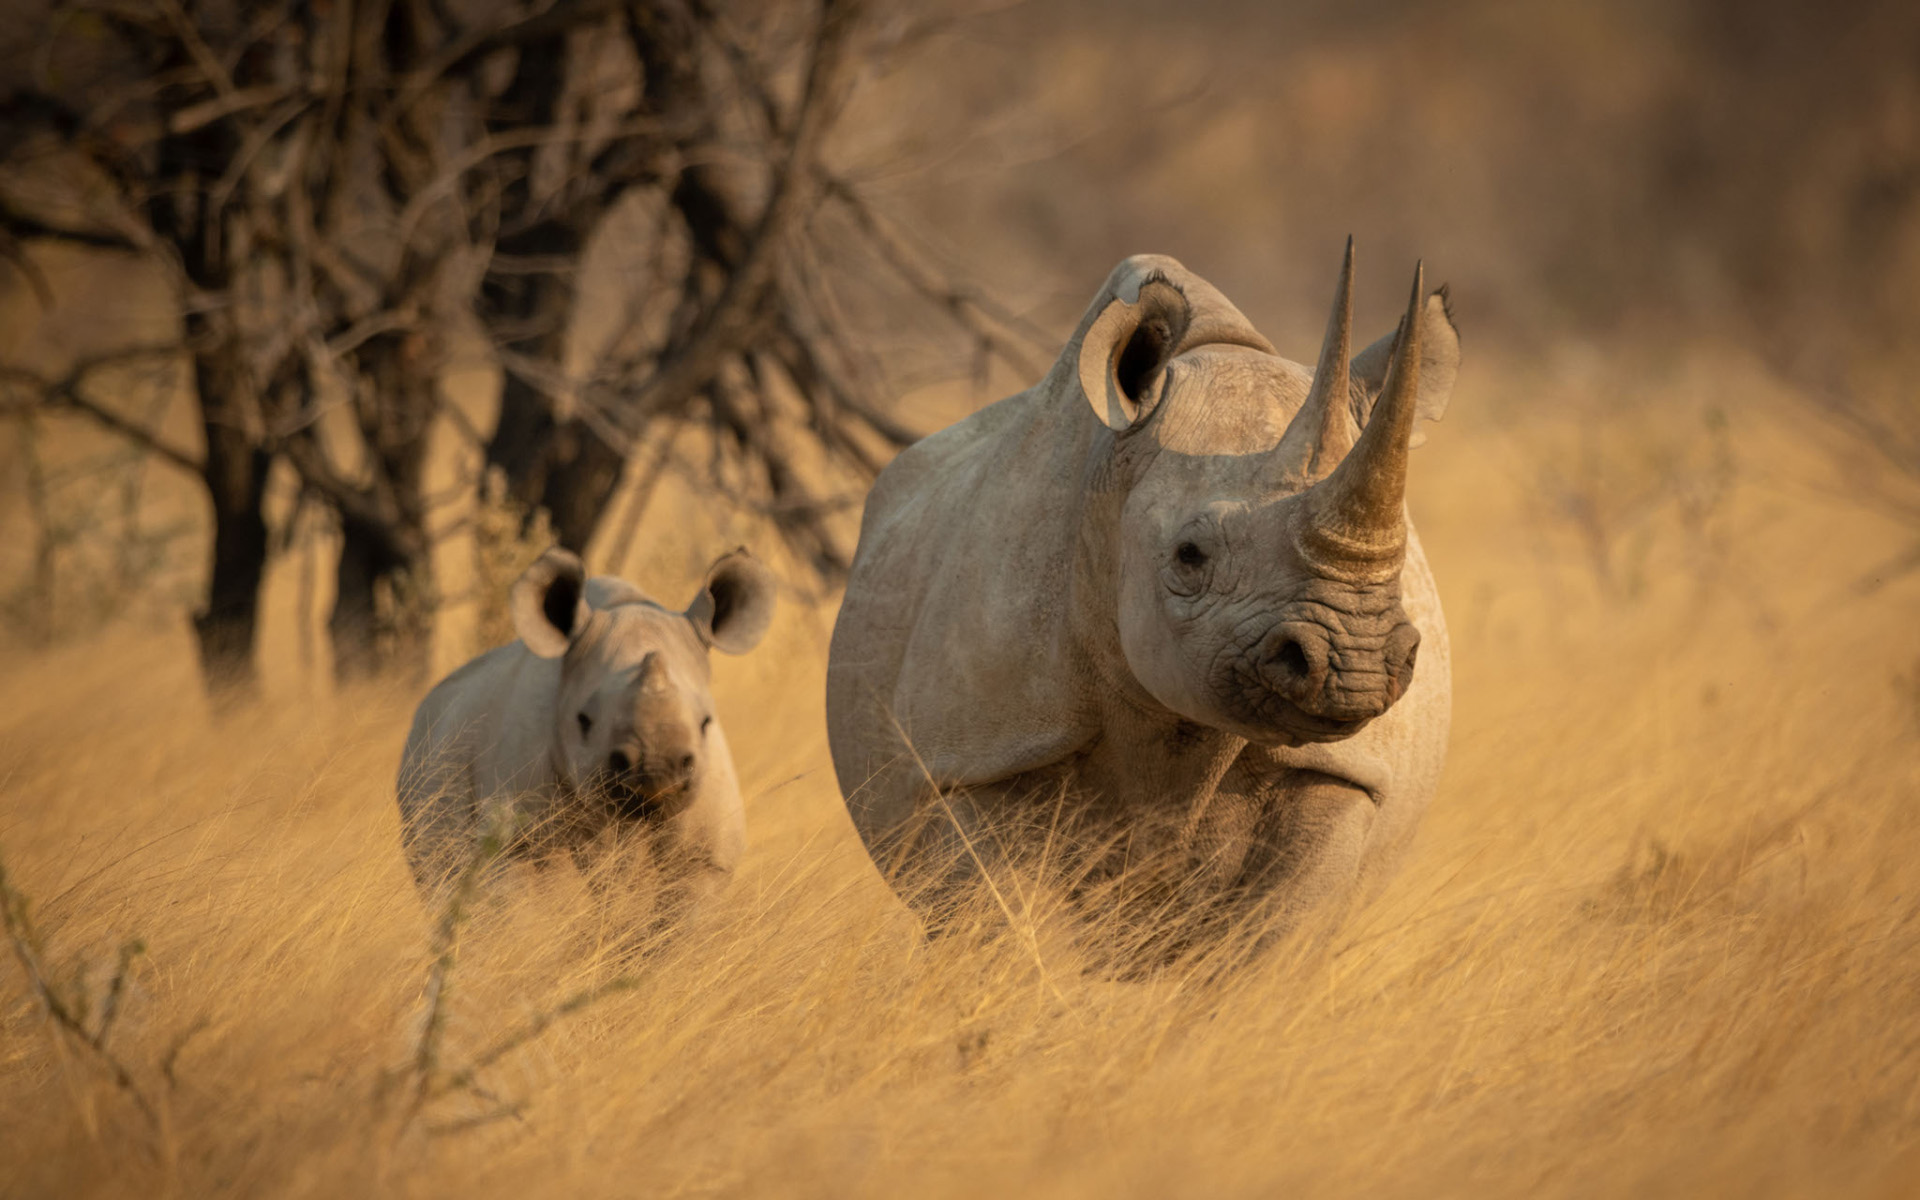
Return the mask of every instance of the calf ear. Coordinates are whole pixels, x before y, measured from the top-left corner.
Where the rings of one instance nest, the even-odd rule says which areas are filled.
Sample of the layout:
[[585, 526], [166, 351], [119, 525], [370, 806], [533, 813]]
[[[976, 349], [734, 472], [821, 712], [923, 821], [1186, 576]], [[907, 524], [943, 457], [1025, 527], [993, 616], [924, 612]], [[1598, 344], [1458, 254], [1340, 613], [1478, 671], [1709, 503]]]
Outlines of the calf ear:
[[[1446, 412], [1460, 361], [1460, 340], [1452, 315], [1448, 288], [1444, 285], [1428, 296], [1422, 308], [1420, 383], [1416, 401], [1416, 416], [1422, 421], [1439, 421]], [[1364, 427], [1374, 402], [1382, 391], [1397, 332], [1385, 335], [1360, 352], [1351, 360], [1350, 375], [1354, 396], [1353, 414], [1357, 425]], [[1424, 433], [1416, 429], [1411, 444], [1417, 446], [1424, 442]]]
[[1117, 433], [1128, 428], [1154, 409], [1163, 385], [1166, 364], [1174, 357], [1192, 319], [1192, 311], [1184, 294], [1157, 271], [1142, 279], [1123, 280], [1081, 335], [1076, 369], [1082, 390], [1096, 415]]
[[562, 657], [591, 614], [583, 596], [584, 568], [579, 558], [570, 551], [556, 547], [549, 549], [520, 576], [510, 591], [510, 610], [515, 630], [524, 644], [538, 657], [553, 658]]
[[776, 582], [771, 572], [742, 547], [722, 556], [711, 566], [701, 590], [685, 613], [706, 645], [736, 656], [750, 651], [760, 642], [771, 622], [775, 604]]

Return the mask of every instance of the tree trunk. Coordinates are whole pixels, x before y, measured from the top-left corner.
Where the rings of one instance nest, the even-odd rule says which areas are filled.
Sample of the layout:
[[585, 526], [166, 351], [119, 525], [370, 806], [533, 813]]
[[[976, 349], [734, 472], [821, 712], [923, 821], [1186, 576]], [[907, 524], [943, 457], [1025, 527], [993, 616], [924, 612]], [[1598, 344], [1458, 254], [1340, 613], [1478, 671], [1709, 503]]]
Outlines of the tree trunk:
[[581, 422], [560, 425], [552, 419], [547, 398], [509, 374], [502, 393], [500, 415], [487, 451], [488, 463], [504, 470], [508, 495], [530, 513], [536, 507], [547, 512], [554, 535], [561, 546], [583, 553], [621, 479], [625, 464], [621, 455]]
[[[506, 473], [509, 495], [527, 509], [544, 508], [560, 544], [578, 553], [585, 550], [625, 472], [623, 455], [582, 422], [556, 422], [550, 399], [509, 371], [502, 392], [499, 420], [487, 450], [488, 462]], [[532, 151], [501, 197], [503, 210], [530, 218], [495, 244], [500, 256], [579, 261], [587, 239], [624, 189], [647, 179], [658, 183], [662, 147], [644, 139], [626, 139], [605, 150], [594, 164], [595, 181], [562, 199], [537, 197], [532, 191]], [[641, 62], [646, 111], [686, 125], [685, 143], [696, 143], [706, 134], [705, 101], [697, 50], [701, 33], [691, 12], [679, 6], [635, 5], [626, 10], [627, 33]], [[564, 363], [565, 339], [575, 300], [574, 279], [560, 274], [524, 275], [490, 274], [482, 288], [480, 312], [502, 345], [558, 370]], [[524, 46], [515, 80], [496, 106], [497, 118], [540, 125], [554, 122], [565, 85], [565, 40], [557, 37]]]
[[[506, 477], [508, 495], [529, 512], [536, 507], [546, 510], [560, 545], [582, 553], [620, 480], [624, 464], [620, 454], [579, 421], [560, 424], [553, 419], [550, 398], [510, 370], [503, 383], [499, 417], [486, 451], [489, 465], [501, 467]], [[483, 311], [491, 326], [532, 331], [530, 336], [504, 345], [557, 371], [563, 365], [566, 332], [574, 293], [569, 281], [551, 276], [490, 280], [483, 293]], [[579, 232], [557, 222], [545, 222], [498, 246], [501, 253], [577, 258], [582, 248]]]
[[336, 681], [346, 682], [362, 681], [391, 670], [416, 677], [426, 671], [430, 614], [423, 598], [428, 578], [426, 564], [396, 545], [388, 531], [368, 522], [343, 516], [341, 546], [336, 572], [336, 597], [329, 621]]
[[227, 340], [207, 328], [207, 317], [194, 313], [187, 318], [188, 337], [198, 345], [212, 339], [215, 347], [195, 353], [194, 371], [205, 438], [204, 477], [213, 514], [213, 537], [206, 606], [193, 616], [204, 684], [215, 702], [244, 698], [256, 692], [258, 680], [254, 654], [260, 593], [268, 558], [268, 532], [262, 509], [271, 457], [261, 450], [244, 421], [240, 367], [226, 347]]
[[441, 358], [433, 336], [403, 330], [370, 338], [358, 355], [366, 379], [355, 395], [356, 411], [369, 452], [379, 461], [365, 509], [341, 512], [342, 544], [336, 571], [336, 598], [329, 622], [337, 681], [356, 681], [392, 670], [414, 678], [425, 673], [435, 602], [424, 490], [429, 431], [439, 409], [438, 374]]
[[540, 503], [547, 481], [547, 460], [555, 428], [547, 399], [537, 389], [509, 370], [504, 374], [497, 423], [485, 450], [488, 467], [498, 467], [504, 476], [507, 496], [520, 508], [529, 512]]
[[[206, 603], [193, 617], [204, 685], [216, 706], [245, 698], [258, 690], [255, 650], [260, 592], [268, 558], [268, 533], [262, 507], [272, 456], [262, 449], [256, 403], [231, 311], [195, 309], [183, 294], [184, 332], [194, 355], [194, 382], [205, 441], [203, 472], [214, 522]], [[222, 296], [233, 278], [223, 244], [208, 241], [216, 228], [185, 189], [172, 185], [150, 187], [144, 207], [155, 234], [177, 249], [180, 267], [193, 287]], [[235, 130], [218, 122], [160, 139], [156, 149], [157, 177], [169, 181], [197, 178], [209, 163], [228, 162], [239, 148]], [[170, 48], [156, 78], [185, 65], [189, 58], [183, 48]]]
[[624, 473], [624, 456], [578, 422], [561, 429], [555, 439], [557, 469], [548, 474], [540, 502], [549, 514], [554, 534], [562, 546], [583, 555]]
[[[499, 347], [558, 371], [563, 365], [567, 326], [571, 316], [573, 282], [554, 273], [490, 270], [481, 282], [477, 310]], [[487, 463], [503, 470], [510, 498], [529, 514], [543, 503], [556, 429], [550, 398], [511, 368], [505, 372], [496, 427], [486, 449]], [[499, 202], [508, 227], [497, 237], [494, 248], [497, 261], [540, 258], [578, 261], [581, 238], [560, 213], [541, 215], [542, 199], [534, 194], [534, 150], [528, 149], [503, 158], [505, 184]], [[520, 49], [513, 81], [492, 106], [490, 129], [552, 125], [566, 83], [567, 38], [561, 35], [533, 40]], [[547, 203], [563, 206], [564, 197], [548, 197]]]

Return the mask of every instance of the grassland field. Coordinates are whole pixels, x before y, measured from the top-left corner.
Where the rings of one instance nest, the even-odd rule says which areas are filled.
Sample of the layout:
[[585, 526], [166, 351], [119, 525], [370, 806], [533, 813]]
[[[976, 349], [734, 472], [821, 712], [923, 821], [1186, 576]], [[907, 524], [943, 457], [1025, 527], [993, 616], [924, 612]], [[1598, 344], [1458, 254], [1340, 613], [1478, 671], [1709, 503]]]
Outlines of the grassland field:
[[[1833, 488], [1813, 435], [1775, 405], [1742, 406], [1681, 373], [1647, 402], [1667, 423], [1591, 422], [1577, 404], [1514, 421], [1529, 369], [1491, 362], [1463, 374], [1454, 414], [1415, 456], [1412, 503], [1449, 611], [1457, 676], [1453, 744], [1443, 787], [1403, 873], [1329, 939], [1289, 943], [1225, 978], [1176, 971], [1124, 985], [1081, 974], [1072, 944], [1015, 927], [927, 943], [873, 871], [845, 815], [826, 759], [821, 687], [834, 599], [793, 592], [761, 651], [718, 663], [716, 691], [747, 791], [750, 855], [710, 923], [648, 962], [631, 986], [596, 994], [625, 971], [605, 909], [558, 883], [529, 904], [486, 907], [464, 932], [427, 1078], [419, 1071], [436, 914], [420, 904], [402, 859], [391, 782], [418, 681], [333, 691], [303, 659], [297, 564], [275, 568], [258, 704], [216, 717], [201, 699], [185, 619], [127, 624], [41, 652], [8, 648], [0, 678], [0, 863], [30, 909], [45, 977], [97, 1022], [122, 944], [139, 938], [105, 1049], [127, 1078], [54, 1023], [12, 954], [0, 963], [0, 1196], [1246, 1196], [1913, 1196], [1920, 1178], [1920, 577], [1871, 582], [1903, 532]], [[755, 536], [663, 491], [627, 573], [679, 604], [720, 539]]]

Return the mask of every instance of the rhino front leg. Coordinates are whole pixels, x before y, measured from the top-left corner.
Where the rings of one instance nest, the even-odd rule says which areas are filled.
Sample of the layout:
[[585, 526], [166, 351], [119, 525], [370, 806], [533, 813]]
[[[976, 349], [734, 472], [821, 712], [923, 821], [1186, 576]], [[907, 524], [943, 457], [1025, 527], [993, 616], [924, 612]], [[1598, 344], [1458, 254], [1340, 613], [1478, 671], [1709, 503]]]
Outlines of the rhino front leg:
[[1231, 800], [1219, 810], [1232, 816], [1197, 844], [1209, 846], [1216, 869], [1213, 880], [1223, 885], [1237, 916], [1249, 920], [1261, 945], [1269, 943], [1299, 928], [1309, 914], [1330, 915], [1354, 895], [1376, 814], [1373, 799], [1363, 788], [1317, 771], [1279, 768], [1260, 760], [1256, 753], [1241, 757], [1221, 785]]
[[911, 816], [868, 845], [872, 858], [889, 884], [920, 919], [929, 939], [956, 932], [969, 922], [969, 910], [991, 893], [986, 886], [992, 874], [1008, 866], [991, 813], [1005, 809], [993, 784], [974, 789], [938, 788], [922, 783]]

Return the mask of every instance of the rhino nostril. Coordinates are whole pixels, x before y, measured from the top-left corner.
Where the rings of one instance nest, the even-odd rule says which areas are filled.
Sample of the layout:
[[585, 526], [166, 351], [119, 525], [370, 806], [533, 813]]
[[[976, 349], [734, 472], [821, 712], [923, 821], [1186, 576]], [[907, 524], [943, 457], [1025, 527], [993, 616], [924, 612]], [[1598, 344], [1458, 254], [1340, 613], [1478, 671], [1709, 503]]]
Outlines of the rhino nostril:
[[1398, 626], [1388, 636], [1385, 652], [1389, 672], [1398, 675], [1403, 683], [1413, 670], [1417, 659], [1420, 638], [1419, 631], [1409, 623]]
[[622, 751], [613, 751], [610, 756], [608, 762], [610, 770], [617, 775], [624, 775], [632, 769], [633, 763], [630, 757]]
[[1305, 651], [1298, 641], [1289, 638], [1281, 646], [1276, 656], [1276, 661], [1290, 674], [1298, 678], [1303, 678], [1309, 675], [1310, 671], [1309, 661]]

